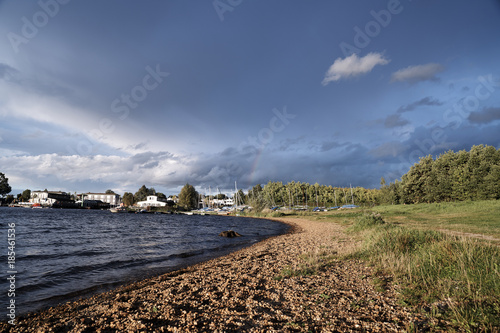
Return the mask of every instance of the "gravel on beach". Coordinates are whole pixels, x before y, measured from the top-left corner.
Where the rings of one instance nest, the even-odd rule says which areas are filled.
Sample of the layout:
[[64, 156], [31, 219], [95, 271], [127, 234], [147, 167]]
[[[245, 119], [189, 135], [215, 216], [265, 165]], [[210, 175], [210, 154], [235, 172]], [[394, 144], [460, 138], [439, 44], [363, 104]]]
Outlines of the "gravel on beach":
[[[343, 227], [338, 224], [294, 218], [276, 219], [291, 224], [293, 229], [290, 233], [268, 239], [237, 252], [183, 269], [121, 287], [114, 290], [31, 314], [16, 319], [16, 325], [0, 322], [0, 331], [5, 332], [241, 332], [336, 332], [367, 331], [398, 332], [425, 325], [425, 319], [422, 314], [415, 313], [399, 304], [390, 283], [382, 289], [374, 283], [375, 279], [385, 279], [364, 263], [354, 260], [340, 260], [335, 257], [355, 241], [342, 232]], [[308, 264], [310, 258], [321, 263], [311, 268]]]

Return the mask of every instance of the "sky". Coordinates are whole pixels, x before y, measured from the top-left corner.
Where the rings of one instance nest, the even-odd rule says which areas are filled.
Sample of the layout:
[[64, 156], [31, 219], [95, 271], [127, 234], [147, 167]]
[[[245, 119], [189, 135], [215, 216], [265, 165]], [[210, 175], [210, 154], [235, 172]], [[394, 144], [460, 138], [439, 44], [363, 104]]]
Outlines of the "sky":
[[177, 194], [187, 182], [203, 193], [219, 190], [245, 189], [272, 181], [296, 181], [328, 185], [378, 188], [382, 176], [388, 183], [400, 178], [420, 157], [462, 150], [480, 144], [500, 146], [500, 1], [441, 0], [410, 0], [310, 1], [286, 0], [144, 1], [50, 0], [30, 1], [0, 0], [0, 171], [6, 175], [15, 195], [23, 190], [60, 190], [70, 192], [136, 192], [143, 184], [166, 194]]

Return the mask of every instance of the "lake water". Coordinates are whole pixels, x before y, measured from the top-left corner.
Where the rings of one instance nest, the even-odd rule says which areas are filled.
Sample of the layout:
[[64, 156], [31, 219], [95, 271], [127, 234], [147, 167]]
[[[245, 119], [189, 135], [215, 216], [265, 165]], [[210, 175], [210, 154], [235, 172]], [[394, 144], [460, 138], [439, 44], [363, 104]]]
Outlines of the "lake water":
[[[107, 211], [51, 209], [35, 209], [0, 207], [0, 245], [2, 255], [0, 289], [1, 307], [6, 306], [11, 299], [8, 295], [10, 270], [8, 260], [8, 223], [15, 223], [15, 293], [16, 315], [34, 311], [84, 296], [107, 290], [122, 284], [153, 276], [222, 255], [250, 245], [268, 237], [285, 233], [289, 227], [277, 222], [248, 218], [224, 216], [197, 216], [154, 214], [114, 214]], [[218, 237], [219, 232], [232, 229], [244, 236], [236, 238]]]

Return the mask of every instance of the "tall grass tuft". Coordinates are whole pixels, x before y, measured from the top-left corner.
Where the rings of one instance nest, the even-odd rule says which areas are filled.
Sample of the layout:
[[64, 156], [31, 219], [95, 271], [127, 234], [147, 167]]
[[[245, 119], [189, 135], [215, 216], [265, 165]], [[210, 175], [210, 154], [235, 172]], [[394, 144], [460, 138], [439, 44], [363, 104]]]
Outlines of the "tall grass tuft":
[[385, 224], [385, 222], [379, 213], [372, 213], [370, 214], [364, 214], [360, 216], [356, 217], [355, 222], [350, 228], [349, 230], [352, 231], [360, 231], [376, 226]]
[[400, 287], [403, 300], [406, 304], [425, 308], [430, 306], [431, 312], [447, 318], [468, 330], [489, 330], [500, 327], [500, 247], [480, 240], [447, 235], [436, 231], [420, 230], [384, 223], [382, 218], [373, 214], [359, 217], [349, 230], [363, 233], [364, 245], [349, 256], [366, 259], [379, 268], [392, 274]]

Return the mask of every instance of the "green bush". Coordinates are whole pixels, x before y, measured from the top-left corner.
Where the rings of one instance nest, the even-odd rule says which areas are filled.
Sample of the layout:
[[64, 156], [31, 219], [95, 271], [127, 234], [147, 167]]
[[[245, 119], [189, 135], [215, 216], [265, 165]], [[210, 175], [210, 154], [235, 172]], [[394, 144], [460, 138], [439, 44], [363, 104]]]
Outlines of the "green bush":
[[360, 216], [356, 218], [354, 225], [349, 229], [352, 231], [359, 231], [371, 228], [375, 226], [381, 225], [385, 224], [385, 222], [379, 213], [372, 213], [370, 214], [365, 214]]
[[388, 226], [372, 236], [375, 238], [371, 249], [379, 253], [386, 253], [390, 252], [399, 255], [412, 253], [419, 250], [422, 247], [439, 241], [443, 239], [443, 234], [438, 232], [411, 229], [400, 227]]

